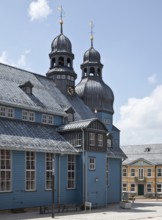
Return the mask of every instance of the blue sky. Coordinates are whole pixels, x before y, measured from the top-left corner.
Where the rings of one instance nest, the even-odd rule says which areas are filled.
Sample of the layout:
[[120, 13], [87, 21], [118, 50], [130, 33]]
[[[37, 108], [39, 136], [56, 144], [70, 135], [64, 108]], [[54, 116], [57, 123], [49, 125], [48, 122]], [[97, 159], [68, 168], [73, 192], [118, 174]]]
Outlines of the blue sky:
[[16, 0], [12, 1], [6, 0], [0, 0], [0, 25], [1, 29], [0, 40], [0, 61], [9, 64], [41, 74], [45, 75], [49, 67], [49, 60], [48, 56], [52, 39], [60, 33], [58, 6], [62, 5], [64, 12], [64, 33], [71, 41], [75, 55], [74, 68], [78, 76], [77, 83], [80, 81], [81, 75], [80, 65], [83, 60], [83, 54], [90, 46], [90, 42], [89, 38], [90, 32], [89, 22], [92, 20], [94, 24], [94, 48], [100, 52], [101, 56], [101, 60], [104, 65], [103, 72], [103, 80], [111, 87], [114, 92], [115, 98], [114, 107], [115, 111], [114, 118], [114, 123], [121, 131], [121, 144], [127, 144], [162, 143], [162, 55], [162, 0], [84, 0], [80, 1], [72, 0], [52, 0]]

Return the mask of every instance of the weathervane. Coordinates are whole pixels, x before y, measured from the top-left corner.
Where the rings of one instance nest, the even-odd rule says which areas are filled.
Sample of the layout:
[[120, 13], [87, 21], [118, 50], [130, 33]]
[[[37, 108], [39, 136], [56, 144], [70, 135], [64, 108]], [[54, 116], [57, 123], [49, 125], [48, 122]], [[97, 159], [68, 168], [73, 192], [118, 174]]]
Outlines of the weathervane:
[[93, 35], [94, 31], [93, 33], [94, 24], [93, 26], [93, 21], [90, 21], [90, 26], [91, 30], [90, 34], [91, 33], [90, 37], [91, 43], [91, 47], [93, 47], [93, 39], [94, 39]]
[[63, 12], [62, 5], [58, 7], [58, 9], [60, 12], [60, 31], [62, 35], [63, 32]]

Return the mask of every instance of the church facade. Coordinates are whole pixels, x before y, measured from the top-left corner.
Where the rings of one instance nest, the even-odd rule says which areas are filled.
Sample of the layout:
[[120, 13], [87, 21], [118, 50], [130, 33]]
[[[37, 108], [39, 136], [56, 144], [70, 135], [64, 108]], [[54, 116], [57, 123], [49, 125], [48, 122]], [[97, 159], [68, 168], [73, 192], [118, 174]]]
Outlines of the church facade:
[[[93, 48], [93, 39], [91, 39], [91, 47], [85, 52], [81, 66], [82, 74], [82, 78], [79, 84], [75, 86], [75, 82], [77, 75], [73, 68], [73, 61], [74, 57], [70, 40], [63, 33], [63, 23], [61, 22], [60, 34], [52, 41], [50, 55], [50, 66], [46, 76], [44, 76], [3, 64], [0, 64], [0, 210], [7, 209], [25, 208], [50, 205], [52, 201], [51, 193], [53, 192], [55, 206], [66, 204], [73, 204], [82, 205], [87, 201], [92, 203], [92, 207], [104, 206], [110, 203], [120, 202], [121, 198], [121, 173], [122, 161], [126, 156], [120, 148], [120, 132], [113, 124], [113, 108], [114, 96], [110, 87], [103, 82], [102, 75], [103, 66], [99, 52]], [[54, 184], [54, 193], [52, 190]]]

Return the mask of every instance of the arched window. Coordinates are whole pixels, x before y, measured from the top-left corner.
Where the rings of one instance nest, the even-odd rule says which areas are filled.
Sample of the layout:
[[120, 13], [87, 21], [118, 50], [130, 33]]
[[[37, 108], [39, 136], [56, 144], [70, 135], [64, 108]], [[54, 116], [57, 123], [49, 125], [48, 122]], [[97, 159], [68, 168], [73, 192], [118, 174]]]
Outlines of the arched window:
[[95, 71], [94, 67], [91, 67], [90, 70], [89, 75], [94, 76]]
[[52, 68], [56, 66], [56, 61], [54, 57], [52, 60]]
[[100, 76], [101, 78], [101, 71], [98, 67], [97, 72], [97, 76]]
[[69, 58], [67, 58], [67, 66], [70, 67], [71, 67], [71, 59]]
[[84, 72], [83, 70], [84, 76], [87, 76], [87, 68], [84, 68]]
[[59, 57], [58, 62], [59, 67], [60, 66], [64, 66], [64, 58], [63, 57]]

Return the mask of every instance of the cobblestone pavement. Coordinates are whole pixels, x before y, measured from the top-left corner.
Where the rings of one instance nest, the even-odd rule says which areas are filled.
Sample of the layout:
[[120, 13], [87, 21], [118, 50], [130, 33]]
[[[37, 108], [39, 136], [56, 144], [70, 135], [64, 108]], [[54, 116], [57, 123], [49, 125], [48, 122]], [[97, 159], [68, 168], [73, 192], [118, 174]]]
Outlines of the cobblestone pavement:
[[[94, 209], [91, 211], [83, 211], [59, 213], [55, 213], [55, 215], [54, 219], [61, 220], [74, 220], [72, 219], [79, 220], [162, 220], [162, 200], [157, 200], [159, 201], [153, 200], [145, 200], [141, 201], [137, 201], [133, 204], [131, 209], [121, 209], [119, 204], [116, 204], [110, 205], [106, 208], [100, 209]], [[0, 212], [0, 220], [50, 220], [52, 219], [51, 214], [39, 214], [39, 210], [35, 211], [15, 214], [12, 213]]]

